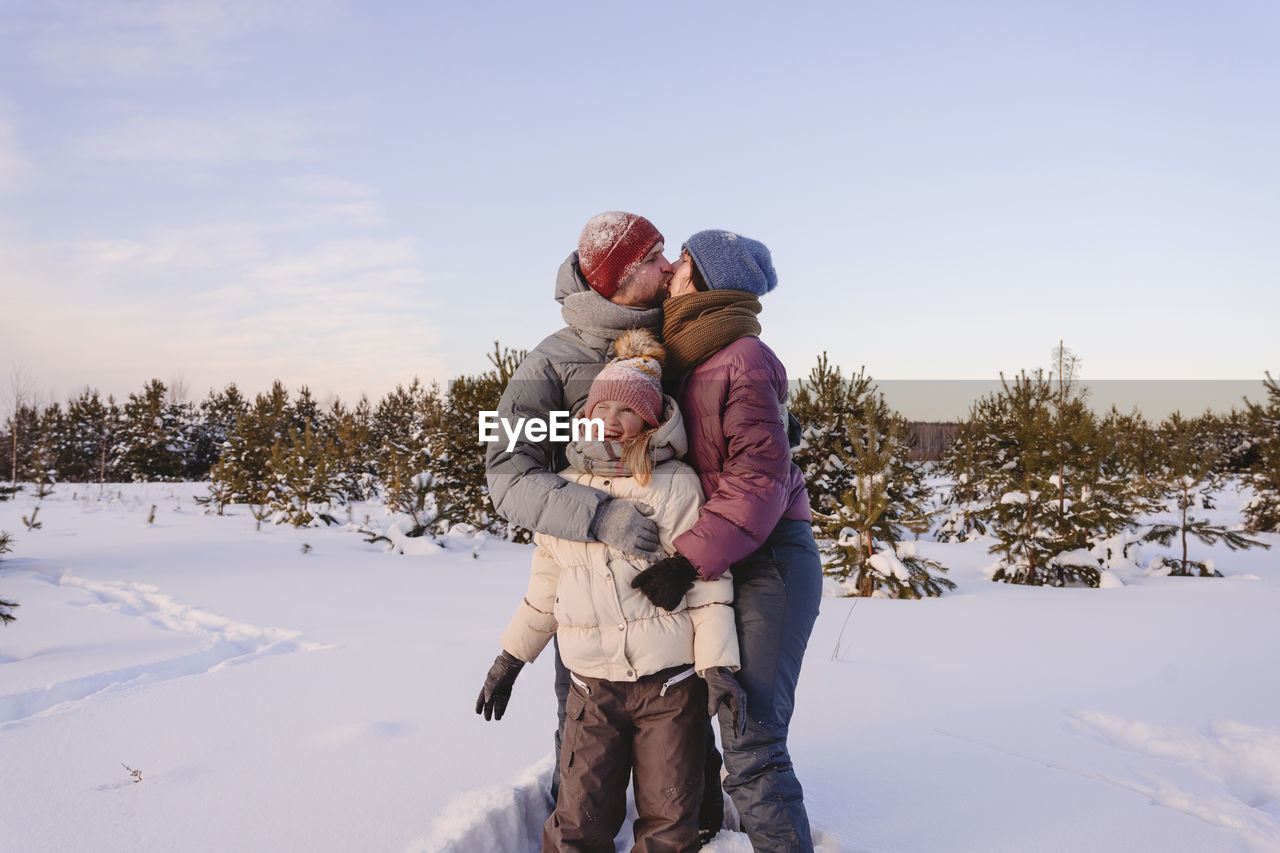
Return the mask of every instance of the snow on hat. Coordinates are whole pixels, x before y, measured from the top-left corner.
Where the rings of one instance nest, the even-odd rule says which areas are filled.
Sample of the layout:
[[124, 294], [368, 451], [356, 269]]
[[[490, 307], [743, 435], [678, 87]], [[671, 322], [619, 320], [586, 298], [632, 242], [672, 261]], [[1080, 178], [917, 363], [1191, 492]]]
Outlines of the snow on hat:
[[658, 426], [663, 411], [662, 360], [665, 356], [665, 350], [647, 330], [635, 329], [623, 333], [615, 342], [615, 351], [618, 357], [605, 366], [594, 379], [581, 415], [589, 418], [596, 404], [602, 401], [615, 401], [624, 403], [641, 416], [649, 426]]
[[579, 238], [578, 245], [579, 267], [592, 288], [606, 298], [612, 296], [655, 246], [663, 242], [663, 236], [649, 220], [637, 215], [620, 211], [609, 211], [593, 217], [588, 221]]
[[693, 234], [682, 247], [688, 251], [710, 290], [733, 289], [745, 291], [760, 296], [773, 290], [777, 284], [777, 276], [773, 266], [770, 251], [763, 243], [728, 231], [718, 230], [706, 230]]

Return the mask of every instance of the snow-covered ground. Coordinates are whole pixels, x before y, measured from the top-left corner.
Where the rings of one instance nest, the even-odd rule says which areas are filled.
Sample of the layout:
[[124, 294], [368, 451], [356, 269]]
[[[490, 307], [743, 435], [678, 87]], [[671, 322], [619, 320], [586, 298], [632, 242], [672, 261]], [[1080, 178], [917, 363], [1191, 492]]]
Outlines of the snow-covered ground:
[[[0, 562], [0, 598], [20, 601], [16, 622], [0, 630], [0, 849], [6, 851], [447, 851], [520, 853], [538, 848], [554, 719], [549, 658], [525, 669], [504, 721], [487, 723], [472, 713], [476, 694], [527, 579], [529, 547], [457, 536], [443, 550], [409, 556], [384, 552], [351, 530], [266, 527], [259, 533], [244, 508], [224, 517], [205, 515], [193, 500], [201, 485], [65, 486], [40, 504], [40, 530], [25, 530], [33, 496], [0, 503], [0, 528], [14, 535], [14, 552]], [[920, 552], [951, 567], [957, 591], [926, 602], [826, 597], [806, 659], [792, 732], [793, 754], [823, 851], [1280, 851], [1280, 548], [1233, 553], [1194, 544], [1192, 558], [1212, 558], [1225, 579], [1152, 577], [1137, 568], [1115, 573], [1105, 589], [1019, 588], [985, 581], [986, 543], [919, 543]], [[744, 836], [724, 832], [707, 851], [749, 851]], [[1240, 497], [1227, 492], [1215, 516], [1231, 520]]]

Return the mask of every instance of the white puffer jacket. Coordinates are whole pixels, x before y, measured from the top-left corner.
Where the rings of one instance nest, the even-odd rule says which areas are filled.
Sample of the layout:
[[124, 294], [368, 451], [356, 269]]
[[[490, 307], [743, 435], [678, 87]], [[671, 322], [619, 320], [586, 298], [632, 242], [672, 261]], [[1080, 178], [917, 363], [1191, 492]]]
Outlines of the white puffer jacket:
[[[734, 617], [732, 579], [726, 574], [714, 581], [697, 581], [673, 613], [658, 608], [630, 584], [635, 576], [651, 564], [599, 542], [574, 542], [536, 533], [529, 590], [502, 637], [501, 646], [517, 658], [531, 663], [558, 631], [560, 652], [567, 667], [576, 674], [614, 681], [631, 681], [669, 667], [692, 663], [700, 674], [713, 667], [739, 668], [739, 654]], [[693, 526], [704, 499], [698, 477], [692, 468], [674, 459], [655, 467], [650, 484], [641, 487], [632, 476], [612, 478], [587, 474], [570, 468], [560, 473], [568, 479], [606, 492], [615, 498], [638, 501], [652, 508], [665, 554], [674, 554], [673, 539]], [[667, 419], [654, 442], [669, 442], [682, 456], [686, 442], [678, 408], [668, 397]]]

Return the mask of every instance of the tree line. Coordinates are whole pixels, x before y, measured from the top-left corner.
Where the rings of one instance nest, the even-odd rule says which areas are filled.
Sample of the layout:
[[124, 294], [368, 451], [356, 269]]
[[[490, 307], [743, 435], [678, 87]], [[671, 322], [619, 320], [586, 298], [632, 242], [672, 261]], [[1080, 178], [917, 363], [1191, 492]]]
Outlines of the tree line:
[[[802, 424], [802, 440], [792, 453], [807, 478], [827, 574], [847, 581], [853, 592], [908, 597], [937, 595], [952, 587], [943, 566], [917, 552], [916, 539], [928, 531], [944, 542], [992, 536], [996, 579], [1014, 583], [1098, 585], [1102, 571], [1142, 541], [1177, 542], [1179, 558], [1169, 564], [1169, 573], [1214, 575], [1213, 567], [1189, 556], [1189, 543], [1221, 541], [1234, 548], [1254, 544], [1242, 532], [1211, 524], [1199, 515], [1226, 474], [1246, 477], [1255, 491], [1242, 519], [1249, 531], [1280, 531], [1280, 385], [1266, 375], [1267, 404], [1151, 423], [1137, 411], [1096, 414], [1088, 406], [1072, 360], [1060, 358], [1057, 370], [1019, 374], [973, 405], [965, 421], [924, 431], [891, 409], [865, 370], [847, 377], [823, 355], [792, 399], [790, 409]], [[439, 536], [460, 523], [520, 542], [530, 535], [497, 517], [488, 500], [482, 449], [477, 440], [476, 413], [493, 409], [524, 354], [495, 345], [488, 371], [446, 384], [400, 386], [377, 401], [319, 403], [305, 386], [292, 396], [280, 382], [249, 400], [233, 383], [193, 403], [155, 379], [121, 403], [87, 388], [64, 404], [16, 405], [0, 434], [0, 481], [31, 483], [40, 495], [57, 482], [208, 480], [207, 507], [219, 514], [229, 505], [246, 505], [257, 520], [305, 526], [334, 523], [344, 507], [375, 497], [403, 522], [403, 536]], [[1179, 522], [1137, 526], [1137, 519], [1172, 501], [1180, 513]], [[919, 463], [923, 436], [949, 439], [937, 464]], [[940, 478], [951, 485], [938, 495], [931, 484]]]

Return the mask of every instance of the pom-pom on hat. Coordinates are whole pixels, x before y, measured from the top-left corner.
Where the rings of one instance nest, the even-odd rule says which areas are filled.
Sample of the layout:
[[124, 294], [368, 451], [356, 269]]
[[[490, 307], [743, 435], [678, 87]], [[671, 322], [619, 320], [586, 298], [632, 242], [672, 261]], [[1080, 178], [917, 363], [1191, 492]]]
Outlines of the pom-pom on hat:
[[580, 416], [589, 418], [596, 404], [602, 401], [615, 401], [624, 403], [641, 416], [650, 427], [660, 424], [663, 410], [662, 365], [666, 351], [647, 330], [635, 329], [623, 333], [614, 343], [617, 357], [606, 365], [597, 375], [593, 382]]
[[706, 230], [693, 234], [684, 244], [710, 290], [731, 289], [746, 291], [761, 296], [777, 287], [777, 277], [769, 250], [763, 243], [728, 231], [718, 230]]
[[657, 244], [664, 242], [663, 236], [650, 221], [641, 216], [620, 211], [610, 211], [593, 216], [586, 224], [578, 240], [579, 267], [592, 288], [606, 298], [611, 297]]

